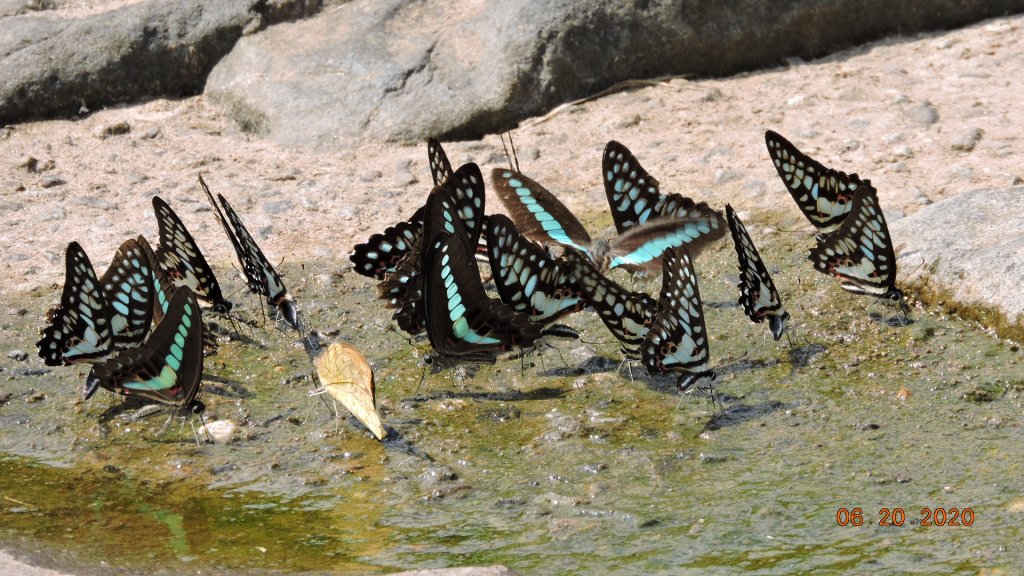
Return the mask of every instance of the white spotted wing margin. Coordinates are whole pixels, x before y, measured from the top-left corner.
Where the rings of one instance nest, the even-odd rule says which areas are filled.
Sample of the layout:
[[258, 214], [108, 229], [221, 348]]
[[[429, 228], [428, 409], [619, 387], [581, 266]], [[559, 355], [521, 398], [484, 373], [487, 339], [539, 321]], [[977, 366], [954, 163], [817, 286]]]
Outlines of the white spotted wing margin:
[[862, 179], [855, 173], [848, 174], [825, 166], [803, 153], [785, 138], [773, 131], [769, 130], [764, 135], [769, 154], [778, 174], [805, 217], [815, 226], [820, 234], [827, 234], [836, 231], [852, 208], [852, 200], [858, 188], [871, 182]]
[[277, 308], [287, 323], [297, 331], [302, 332], [295, 303], [277, 271], [263, 253], [230, 204], [222, 195], [218, 194], [219, 208], [208, 187], [200, 174], [199, 181], [208, 199], [213, 206], [223, 228], [231, 241], [247, 280], [247, 284], [250, 291], [266, 298], [269, 305]]
[[727, 218], [738, 259], [740, 274], [739, 288], [740, 292], [739, 302], [743, 307], [745, 313], [753, 322], [759, 323], [768, 318], [769, 328], [774, 338], [777, 342], [784, 332], [790, 315], [784, 308], [779, 294], [769, 273], [745, 227], [732, 207], [727, 204], [726, 209]]
[[905, 314], [906, 310], [902, 292], [896, 287], [896, 257], [891, 237], [874, 187], [866, 183], [855, 193], [850, 214], [836, 232], [819, 241], [816, 247], [810, 250], [809, 258], [818, 272], [838, 278], [843, 289], [853, 293], [870, 295], [899, 303]]
[[675, 248], [667, 251], [663, 260], [663, 284], [658, 303], [658, 311], [641, 347], [641, 357], [644, 365], [651, 374], [678, 373], [677, 388], [684, 392], [695, 384], [700, 388], [707, 386], [715, 379], [715, 373], [709, 368], [709, 352], [708, 339], [696, 275], [690, 257], [684, 249]]
[[41, 339], [37, 343], [40, 356], [49, 367], [85, 362], [92, 363], [103, 361], [114, 352], [114, 340], [110, 310], [103, 294], [94, 269], [87, 255], [77, 242], [72, 242], [67, 246], [65, 281], [59, 306], [48, 313], [49, 323], [43, 330]]

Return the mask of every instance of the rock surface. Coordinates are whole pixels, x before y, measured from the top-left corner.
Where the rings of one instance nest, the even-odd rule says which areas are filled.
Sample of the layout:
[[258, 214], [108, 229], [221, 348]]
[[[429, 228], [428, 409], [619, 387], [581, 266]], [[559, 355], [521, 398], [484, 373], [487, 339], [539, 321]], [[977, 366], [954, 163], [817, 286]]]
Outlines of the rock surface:
[[267, 2], [256, 0], [152, 0], [130, 3], [115, 3], [113, 8], [81, 12], [37, 10], [38, 2], [0, 2], [0, 69], [0, 124], [35, 118], [70, 117], [106, 106], [160, 96], [178, 97], [200, 93], [210, 69], [246, 31], [254, 31], [273, 21], [301, 16], [306, 2], [299, 0]]
[[[889, 34], [948, 27], [1023, 9], [1024, 1], [901, 0], [867, 9], [862, 1], [731, 2], [621, 3], [604, 0], [514, 2], [487, 0], [468, 6], [443, 0], [355, 0], [312, 19], [245, 38], [212, 72], [206, 89], [244, 130], [269, 136], [288, 145], [330, 144], [358, 139], [416, 142], [431, 136], [466, 139], [506, 130], [523, 120], [567, 101], [588, 96], [622, 81], [666, 75], [723, 75], [774, 64], [786, 58], [818, 56], [848, 45]], [[935, 109], [930, 104], [911, 112], [923, 126], [936, 122]]]
[[897, 239], [897, 258], [902, 280], [913, 282], [924, 274], [930, 286], [949, 293], [958, 302], [969, 305], [978, 304], [999, 310], [1005, 314], [1009, 323], [1018, 325], [1024, 318], [1024, 302], [1019, 295], [1024, 282], [1024, 185], [1007, 188], [972, 191], [928, 206], [890, 225], [893, 237]]

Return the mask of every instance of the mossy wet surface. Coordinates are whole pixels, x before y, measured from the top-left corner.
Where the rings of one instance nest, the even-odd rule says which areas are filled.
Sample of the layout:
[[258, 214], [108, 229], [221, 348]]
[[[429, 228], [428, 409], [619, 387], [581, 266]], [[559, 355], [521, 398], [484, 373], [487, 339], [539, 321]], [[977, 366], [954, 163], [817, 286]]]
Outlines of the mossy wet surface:
[[[1024, 373], [1020, 348], [964, 321], [915, 307], [910, 326], [897, 326], [895, 308], [841, 291], [836, 281], [814, 272], [804, 258], [813, 239], [806, 232], [763, 232], [767, 224], [786, 230], [799, 224], [790, 217], [758, 213], [746, 220], [795, 321], [791, 341], [772, 342], [764, 325], [751, 324], [737, 305], [735, 254], [727, 237], [697, 259], [720, 405], [676, 393], [672, 377], [650, 378], [637, 366], [619, 368], [618, 346], [590, 311], [569, 318], [588, 343], [562, 342], [540, 355], [500, 360], [496, 366], [462, 368], [422, 377], [418, 358], [427, 346], [388, 331], [389, 313], [374, 298], [373, 282], [349, 272], [346, 260], [283, 267], [311, 327], [361, 348], [375, 366], [379, 405], [394, 437], [378, 443], [351, 418], [335, 419], [319, 399], [309, 396], [311, 364], [293, 334], [255, 323], [205, 361], [207, 419], [229, 419], [240, 426], [234, 442], [196, 446], [190, 427], [160, 415], [134, 420], [135, 410], [110, 395], [79, 401], [86, 368], [69, 366], [38, 374], [42, 361], [2, 358], [0, 520], [4, 540], [25, 549], [65, 551], [63, 565], [78, 572], [323, 572], [356, 574], [459, 565], [505, 564], [526, 574], [731, 573], [743, 568], [765, 574], [866, 572], [880, 570], [934, 574], [1019, 568], [1024, 520]], [[59, 288], [8, 295], [9, 314], [2, 322], [6, 346], [32, 353], [44, 311], [59, 298]], [[972, 508], [973, 526], [919, 526], [924, 508]], [[903, 508], [904, 527], [878, 527], [881, 508]], [[863, 509], [864, 526], [836, 525], [837, 509]], [[238, 294], [242, 317], [259, 320], [259, 304]], [[660, 278], [635, 283], [656, 297]]]

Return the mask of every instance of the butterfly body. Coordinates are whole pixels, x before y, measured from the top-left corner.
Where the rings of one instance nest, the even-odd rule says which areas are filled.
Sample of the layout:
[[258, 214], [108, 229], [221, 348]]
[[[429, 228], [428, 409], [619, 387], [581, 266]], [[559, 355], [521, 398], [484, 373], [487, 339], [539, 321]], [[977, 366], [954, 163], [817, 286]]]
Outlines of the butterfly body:
[[710, 369], [708, 340], [697, 281], [690, 256], [683, 249], [670, 249], [666, 253], [663, 263], [664, 274], [662, 290], [658, 302], [658, 312], [641, 345], [641, 355], [644, 366], [652, 373], [681, 373], [677, 385], [680, 391], [684, 391], [695, 385], [699, 387], [710, 384], [715, 378], [715, 373]]
[[770, 130], [765, 132], [765, 140], [772, 162], [791, 195], [804, 215], [817, 229], [820, 234], [824, 235], [836, 231], [851, 210], [853, 198], [858, 188], [871, 182], [862, 179], [856, 174], [850, 174], [827, 167], [803, 153], [785, 138]]
[[176, 291], [170, 303], [167, 314], [156, 327], [147, 341], [138, 347], [123, 351], [103, 363], [94, 366], [87, 379], [86, 398], [90, 397], [100, 387], [128, 396], [138, 396], [160, 403], [187, 409], [197, 415], [204, 410], [204, 405], [195, 398], [200, 388], [203, 366], [202, 320], [198, 302], [193, 292], [185, 286]]
[[791, 316], [784, 308], [778, 292], [770, 275], [745, 227], [731, 206], [726, 204], [727, 219], [733, 240], [739, 263], [740, 281], [738, 285], [741, 294], [739, 300], [747, 316], [755, 323], [759, 323], [767, 319], [774, 339], [779, 341]]

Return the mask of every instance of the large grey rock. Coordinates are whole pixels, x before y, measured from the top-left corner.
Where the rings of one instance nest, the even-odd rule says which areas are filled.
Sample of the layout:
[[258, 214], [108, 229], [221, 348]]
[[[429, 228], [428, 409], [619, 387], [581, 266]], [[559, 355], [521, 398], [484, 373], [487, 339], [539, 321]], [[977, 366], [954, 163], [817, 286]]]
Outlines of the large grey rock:
[[325, 144], [359, 138], [420, 142], [424, 137], [464, 138], [507, 129], [525, 117], [544, 112], [558, 104], [606, 89], [619, 81], [670, 74], [719, 75], [778, 63], [788, 56], [813, 57], [841, 47], [890, 34], [954, 26], [991, 16], [1024, 9], [1024, 0], [788, 0], [618, 2], [613, 0], [482, 0], [468, 4], [443, 0], [354, 0], [314, 18], [244, 38], [212, 72], [206, 90], [226, 107], [243, 129], [268, 134], [280, 142]]
[[920, 282], [923, 274], [928, 284], [950, 294], [957, 302], [970, 305], [979, 304], [1002, 311], [1011, 325], [1024, 326], [1024, 301], [1021, 297], [1021, 289], [1024, 284], [1024, 185], [1005, 189], [973, 191], [935, 203], [891, 224], [890, 229], [896, 248], [901, 282]]
[[247, 29], [252, 31], [278, 20], [300, 17], [308, 11], [306, 0], [217, 0], [150, 0], [81, 17], [58, 11], [29, 11], [29, 3], [0, 0], [0, 77], [0, 124], [35, 118], [74, 116], [83, 110], [159, 96], [179, 97], [200, 92], [213, 65], [230, 50]]

